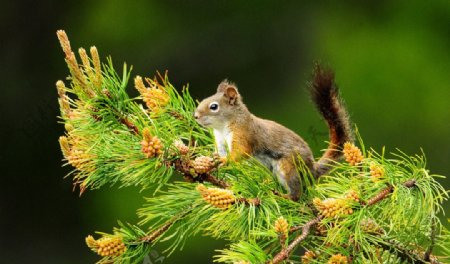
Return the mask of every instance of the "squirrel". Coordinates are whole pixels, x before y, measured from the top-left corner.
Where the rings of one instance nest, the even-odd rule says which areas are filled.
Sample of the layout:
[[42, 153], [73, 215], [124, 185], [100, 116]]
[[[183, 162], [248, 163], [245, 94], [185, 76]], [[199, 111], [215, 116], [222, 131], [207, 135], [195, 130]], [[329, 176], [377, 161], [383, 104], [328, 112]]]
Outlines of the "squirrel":
[[331, 163], [341, 158], [344, 143], [353, 139], [349, 118], [334, 80], [334, 72], [328, 69], [323, 69], [318, 63], [314, 69], [310, 89], [312, 99], [320, 113], [328, 124], [330, 141], [327, 149], [319, 160], [315, 162], [311, 149], [305, 140], [291, 130], [275, 122], [257, 117], [248, 110], [235, 84], [227, 80], [222, 81], [218, 86], [216, 93], [200, 102], [194, 114], [196, 121], [204, 127], [213, 129], [217, 151], [220, 156], [226, 159], [227, 155], [233, 161], [250, 156], [254, 157], [275, 174], [280, 182], [288, 192], [288, 197], [294, 201], [298, 200], [301, 193], [301, 180], [296, 164], [298, 155], [316, 178], [329, 171]]

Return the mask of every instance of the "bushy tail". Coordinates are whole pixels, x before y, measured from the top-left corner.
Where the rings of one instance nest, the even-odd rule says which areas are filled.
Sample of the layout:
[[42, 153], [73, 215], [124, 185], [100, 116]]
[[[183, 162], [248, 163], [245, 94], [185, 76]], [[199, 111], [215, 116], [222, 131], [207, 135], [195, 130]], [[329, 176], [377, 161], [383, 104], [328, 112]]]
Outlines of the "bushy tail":
[[334, 73], [332, 70], [323, 68], [318, 64], [316, 64], [313, 74], [313, 79], [311, 83], [311, 91], [312, 99], [316, 105], [319, 111], [326, 121], [329, 128], [329, 137], [330, 135], [329, 145], [327, 150], [315, 165], [315, 174], [317, 178], [329, 171], [331, 163], [339, 159], [342, 155], [342, 149], [345, 142], [349, 141], [353, 141], [353, 136], [349, 119], [342, 101], [339, 96], [339, 92], [334, 80]]

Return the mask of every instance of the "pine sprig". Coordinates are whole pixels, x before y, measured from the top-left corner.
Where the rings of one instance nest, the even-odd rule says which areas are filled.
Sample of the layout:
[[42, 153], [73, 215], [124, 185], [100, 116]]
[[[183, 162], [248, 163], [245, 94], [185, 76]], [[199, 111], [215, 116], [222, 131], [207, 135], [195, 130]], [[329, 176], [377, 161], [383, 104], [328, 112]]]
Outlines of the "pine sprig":
[[[444, 176], [430, 174], [426, 167], [425, 155], [410, 156], [398, 150], [389, 156], [364, 146], [361, 136], [357, 134], [360, 148], [349, 141], [344, 148], [345, 162], [331, 162], [332, 167], [328, 174], [316, 179], [298, 158], [297, 166], [303, 186], [301, 199], [296, 202], [286, 198], [285, 190], [269, 170], [252, 157], [239, 162], [225, 162], [216, 155], [212, 133], [197, 124], [192, 115], [196, 105], [187, 88], [177, 91], [168, 80], [167, 73], [150, 79], [137, 76], [133, 79], [140, 96], [130, 99], [126, 90], [131, 77], [131, 70], [124, 64], [122, 74], [117, 74], [110, 58], [102, 65], [96, 47], [90, 47], [90, 57], [84, 49], [78, 49], [79, 63], [64, 31], [57, 32], [69, 69], [68, 86], [62, 80], [56, 83], [61, 111], [60, 119], [67, 131], [59, 140], [66, 164], [74, 168], [69, 175], [82, 192], [107, 185], [124, 186], [133, 185], [156, 190], [137, 213], [142, 221], [137, 225], [121, 224], [110, 234], [98, 232], [99, 237], [88, 236], [86, 242], [89, 248], [102, 257], [99, 263], [140, 263], [156, 243], [165, 244], [167, 254], [182, 249], [188, 238], [200, 233], [227, 240], [230, 244], [228, 249], [220, 250], [214, 261], [228, 263], [444, 263], [449, 259], [435, 254], [450, 254], [450, 234], [438, 217], [443, 211], [442, 205], [449, 193], [436, 181]], [[295, 250], [301, 246], [308, 252], [302, 255]]]
[[[68, 163], [77, 165], [71, 174], [82, 192], [87, 188], [95, 189], [107, 184], [119, 184], [123, 186], [136, 185], [146, 188], [155, 184], [159, 187], [168, 182], [174, 171], [172, 166], [164, 166], [163, 160], [168, 160], [170, 146], [175, 139], [184, 140], [190, 144], [199, 145], [195, 150], [200, 153], [210, 152], [213, 147], [211, 137], [207, 136], [207, 132], [194, 121], [191, 114], [196, 105], [185, 88], [180, 95], [170, 83], [167, 78], [160, 75], [159, 79], [149, 80], [150, 84], [165, 92], [168, 103], [157, 115], [154, 110], [147, 110], [139, 103], [138, 98], [131, 99], [126, 92], [127, 83], [130, 77], [130, 72], [125, 63], [122, 76], [117, 75], [110, 58], [107, 64], [102, 65], [102, 71], [98, 74], [100, 62], [97, 54], [90, 60], [82, 49], [80, 54], [84, 64], [79, 67], [65, 32], [57, 32], [66, 55], [66, 59], [72, 75], [68, 80], [72, 80], [70, 88], [65, 87], [62, 81], [58, 81], [57, 87], [60, 96], [61, 114], [62, 120], [69, 129], [63, 143], [67, 142], [63, 147]], [[138, 143], [142, 141], [142, 131], [148, 127], [165, 145], [163, 157], [157, 157], [153, 159], [145, 158]], [[86, 61], [93, 60], [94, 69]], [[169, 125], [172, 129], [165, 129]]]

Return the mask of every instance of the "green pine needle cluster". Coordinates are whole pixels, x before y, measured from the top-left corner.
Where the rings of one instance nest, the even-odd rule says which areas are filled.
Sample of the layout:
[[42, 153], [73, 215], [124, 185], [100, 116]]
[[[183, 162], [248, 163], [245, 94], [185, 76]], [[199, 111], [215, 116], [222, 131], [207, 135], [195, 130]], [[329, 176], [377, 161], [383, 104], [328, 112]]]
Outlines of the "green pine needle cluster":
[[[99, 249], [108, 239], [120, 240], [127, 249], [121, 253], [105, 252], [98, 263], [140, 263], [156, 243], [166, 244], [166, 254], [181, 248], [192, 235], [203, 234], [229, 241], [229, 247], [218, 251], [214, 261], [228, 263], [449, 263], [450, 247], [450, 233], [441, 223], [439, 216], [443, 213], [442, 203], [448, 198], [448, 192], [435, 180], [441, 176], [429, 174], [424, 155], [409, 156], [400, 151], [388, 156], [383, 149], [381, 155], [372, 149], [366, 149], [360, 137], [361, 152], [355, 145], [349, 145], [349, 151], [354, 151], [358, 160], [337, 162], [328, 174], [316, 179], [300, 161], [297, 167], [302, 176], [302, 197], [297, 203], [286, 198], [285, 191], [271, 172], [256, 160], [251, 158], [238, 162], [220, 160], [214, 153], [214, 141], [211, 132], [199, 126], [192, 115], [197, 105], [185, 87], [180, 93], [170, 84], [167, 75], [159, 75], [153, 79], [135, 77], [135, 86], [141, 96], [131, 99], [126, 92], [132, 71], [124, 64], [122, 76], [117, 74], [110, 58], [103, 65], [94, 46], [89, 57], [83, 49], [79, 49], [80, 65], [64, 31], [57, 31], [70, 72], [67, 86], [60, 80], [57, 84], [62, 120], [67, 132], [59, 140], [67, 164], [75, 168], [69, 175], [81, 192], [108, 186], [136, 186], [155, 189], [154, 193], [138, 211], [141, 221], [136, 225], [119, 223], [113, 234], [98, 233], [99, 238], [87, 237], [87, 244], [95, 252], [104, 252]], [[276, 226], [277, 219], [285, 220], [285, 225]]]

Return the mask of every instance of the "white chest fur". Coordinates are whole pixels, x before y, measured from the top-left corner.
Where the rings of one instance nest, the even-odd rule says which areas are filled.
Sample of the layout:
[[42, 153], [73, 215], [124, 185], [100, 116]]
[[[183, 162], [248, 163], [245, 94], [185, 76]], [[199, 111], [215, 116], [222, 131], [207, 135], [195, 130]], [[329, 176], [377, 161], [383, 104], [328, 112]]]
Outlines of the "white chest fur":
[[224, 126], [223, 128], [219, 129], [215, 129], [213, 130], [215, 138], [216, 147], [219, 154], [221, 157], [227, 156], [227, 152], [231, 152], [232, 146], [232, 139], [233, 133], [229, 130], [228, 126]]

